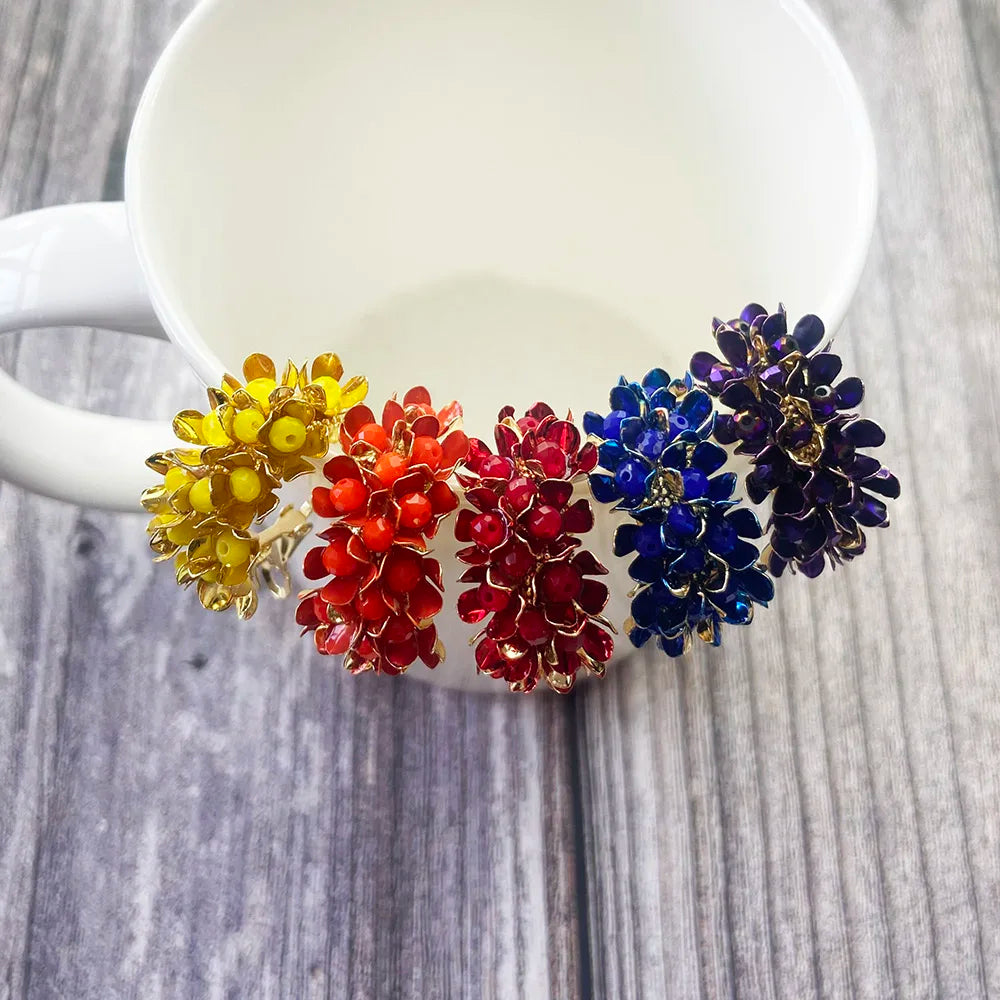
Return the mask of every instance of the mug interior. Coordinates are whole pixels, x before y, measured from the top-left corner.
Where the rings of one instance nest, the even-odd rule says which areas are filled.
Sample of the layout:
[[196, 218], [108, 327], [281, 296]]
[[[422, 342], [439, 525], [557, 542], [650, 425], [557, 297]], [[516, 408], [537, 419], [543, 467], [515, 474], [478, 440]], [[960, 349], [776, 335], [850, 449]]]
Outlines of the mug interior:
[[710, 318], [735, 315], [746, 301], [786, 302], [792, 314], [817, 310], [838, 324], [859, 274], [872, 225], [874, 170], [871, 139], [856, 91], [827, 35], [798, 3], [769, 0], [451, 0], [303, 3], [280, 0], [205, 0], [161, 59], [137, 117], [126, 170], [130, 219], [161, 319], [207, 381], [255, 350], [298, 361], [333, 348], [349, 372], [369, 375], [374, 402], [422, 382], [441, 400], [462, 400], [470, 433], [487, 436], [501, 404], [525, 408], [540, 399], [576, 413], [605, 406], [609, 387], [619, 374], [637, 377], [656, 364], [679, 374], [694, 351], [711, 345]]

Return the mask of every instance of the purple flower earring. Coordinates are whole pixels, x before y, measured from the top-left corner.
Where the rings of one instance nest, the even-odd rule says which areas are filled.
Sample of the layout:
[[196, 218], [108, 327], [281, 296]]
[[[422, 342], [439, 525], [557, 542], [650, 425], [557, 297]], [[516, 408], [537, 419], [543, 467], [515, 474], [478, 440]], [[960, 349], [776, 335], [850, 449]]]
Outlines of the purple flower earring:
[[779, 577], [787, 566], [811, 578], [820, 575], [828, 559], [833, 566], [860, 556], [866, 548], [864, 528], [885, 527], [889, 522], [884, 498], [895, 499], [900, 493], [899, 480], [876, 459], [857, 450], [883, 445], [886, 436], [879, 425], [853, 412], [864, 396], [863, 382], [854, 376], [837, 381], [843, 365], [838, 355], [819, 349], [826, 329], [818, 316], [805, 315], [789, 333], [785, 308], [773, 314], [752, 303], [732, 322], [713, 321], [713, 333], [723, 358], [699, 351], [691, 360], [691, 374], [732, 413], [718, 415], [713, 432], [716, 441], [749, 458], [753, 467], [745, 482], [748, 497], [757, 504], [772, 496], [769, 544], [761, 558], [771, 574]]

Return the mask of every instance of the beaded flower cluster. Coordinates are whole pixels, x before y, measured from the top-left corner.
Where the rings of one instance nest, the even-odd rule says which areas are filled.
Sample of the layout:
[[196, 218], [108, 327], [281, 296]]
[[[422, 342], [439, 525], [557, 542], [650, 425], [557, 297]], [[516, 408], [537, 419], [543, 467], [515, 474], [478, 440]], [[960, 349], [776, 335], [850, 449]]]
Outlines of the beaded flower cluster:
[[433, 669], [445, 655], [432, 620], [443, 606], [441, 564], [425, 552], [442, 519], [458, 507], [458, 497], [448, 482], [458, 463], [467, 455], [470, 442], [460, 427], [462, 411], [455, 401], [437, 412], [425, 387], [416, 387], [407, 392], [401, 403], [392, 398], [385, 404], [380, 423], [368, 407], [360, 404], [346, 413], [340, 432], [341, 453], [324, 464], [323, 475], [332, 485], [315, 487], [312, 494], [313, 512], [334, 522], [318, 536], [326, 543], [306, 553], [304, 574], [312, 580], [331, 578], [321, 587], [302, 594], [296, 617], [304, 632], [312, 632], [320, 654], [345, 654], [345, 666], [352, 674], [368, 670], [400, 675], [418, 658]]
[[[613, 554], [628, 560], [630, 612], [623, 629], [637, 648], [654, 641], [669, 657], [686, 653], [695, 638], [719, 646], [725, 625], [747, 625], [775, 596], [774, 580], [788, 569], [812, 578], [865, 552], [866, 530], [889, 524], [885, 500], [899, 497], [899, 480], [866, 451], [884, 444], [882, 428], [855, 412], [865, 393], [860, 378], [841, 376], [842, 360], [825, 348], [823, 321], [809, 314], [789, 329], [786, 313], [749, 304], [737, 319], [711, 324], [719, 355], [698, 351], [680, 379], [657, 367], [635, 382], [622, 377], [610, 390], [608, 413], [586, 412], [581, 430], [540, 401], [520, 416], [512, 405], [500, 410], [494, 429], [495, 448], [465, 434], [458, 402], [437, 409], [423, 386], [387, 401], [378, 417], [364, 402], [369, 384], [363, 376], [345, 380], [336, 354], [321, 355], [308, 366], [287, 365], [280, 378], [271, 359], [257, 353], [245, 361], [242, 382], [231, 376], [209, 391], [209, 411], [182, 410], [173, 423], [180, 444], [147, 460], [163, 481], [143, 494], [150, 545], [158, 559], [174, 559], [178, 584], [194, 585], [205, 608], [253, 615], [262, 578], [272, 584], [275, 545], [283, 559], [308, 529], [307, 516], [324, 521], [302, 565], [313, 587], [300, 593], [295, 619], [323, 655], [341, 655], [348, 671], [400, 675], [418, 660], [433, 669], [445, 656], [434, 619], [443, 610], [447, 580], [431, 546], [449, 516], [463, 569], [455, 608], [461, 621], [480, 629], [471, 636], [476, 669], [521, 693], [545, 686], [566, 694], [584, 674], [602, 676], [614, 650], [615, 624], [606, 617], [608, 570], [585, 540], [596, 524], [591, 499], [615, 512]], [[253, 531], [277, 506], [282, 485], [307, 473], [320, 479], [302, 511], [289, 507], [269, 528]], [[750, 463], [743, 487], [751, 505], [767, 505], [764, 529], [753, 509], [736, 496], [737, 474], [724, 468], [731, 452]]]
[[174, 559], [177, 583], [185, 587], [195, 583], [202, 606], [219, 612], [234, 606], [240, 618], [250, 618], [257, 608], [258, 570], [270, 547], [249, 529], [277, 507], [279, 485], [315, 469], [311, 461], [325, 457], [332, 435], [339, 426], [344, 408], [365, 398], [368, 380], [357, 376], [341, 384], [344, 369], [336, 354], [321, 355], [308, 367], [288, 363], [279, 381], [273, 361], [260, 353], [249, 356], [243, 367], [244, 383], [227, 374], [221, 388], [208, 389], [209, 411], [184, 410], [175, 417], [172, 428], [182, 445], [150, 457], [146, 464], [163, 477], [162, 483], [143, 492], [141, 504], [153, 516], [147, 528], [150, 545], [159, 560]]
[[595, 524], [589, 499], [574, 496], [574, 484], [583, 482], [598, 460], [595, 445], [583, 442], [571, 418], [559, 419], [547, 405], [540, 402], [517, 420], [512, 406], [501, 409], [495, 429], [497, 455], [481, 440], [473, 439], [468, 458], [457, 475], [469, 506], [460, 510], [455, 529], [456, 538], [467, 545], [457, 553], [459, 560], [469, 565], [459, 581], [475, 585], [458, 596], [458, 612], [463, 621], [475, 624], [490, 620], [474, 641], [478, 670], [505, 681], [512, 691], [531, 691], [542, 677], [558, 693], [571, 690], [581, 669], [602, 677], [613, 650], [612, 625], [601, 615], [610, 596], [606, 585], [592, 578], [608, 572], [592, 552], [580, 548], [581, 539]]
[[882, 497], [895, 499], [900, 493], [899, 480], [876, 459], [858, 450], [883, 445], [886, 436], [879, 425], [854, 413], [865, 392], [859, 377], [840, 378], [842, 362], [838, 355], [818, 349], [826, 332], [818, 316], [805, 315], [790, 333], [784, 308], [773, 314], [757, 304], [749, 304], [738, 319], [729, 322], [713, 321], [713, 332], [723, 360], [703, 351], [691, 358], [691, 373], [732, 413], [719, 415], [714, 427], [715, 440], [750, 458], [753, 468], [745, 483], [749, 499], [758, 504], [771, 497], [771, 533], [763, 561], [774, 576], [780, 576], [786, 567], [810, 577], [818, 576], [828, 562], [834, 566], [855, 558], [866, 550], [865, 529], [888, 526], [888, 511]]
[[587, 412], [583, 427], [600, 441], [599, 458], [602, 470], [590, 476], [595, 499], [629, 512], [630, 520], [616, 528], [615, 555], [635, 555], [628, 572], [637, 585], [626, 630], [634, 645], [641, 647], [655, 635], [661, 649], [672, 657], [689, 650], [692, 634], [713, 645], [720, 644], [722, 623], [746, 625], [752, 620], [755, 603], [767, 606], [774, 593], [772, 581], [756, 567], [760, 551], [749, 541], [762, 535], [755, 514], [732, 499], [737, 477], [731, 472], [718, 472], [728, 459], [725, 450], [707, 440], [713, 429], [714, 413], [709, 395], [693, 387], [690, 376], [673, 381], [663, 369], [654, 369], [639, 383], [622, 380], [610, 392], [611, 413]]

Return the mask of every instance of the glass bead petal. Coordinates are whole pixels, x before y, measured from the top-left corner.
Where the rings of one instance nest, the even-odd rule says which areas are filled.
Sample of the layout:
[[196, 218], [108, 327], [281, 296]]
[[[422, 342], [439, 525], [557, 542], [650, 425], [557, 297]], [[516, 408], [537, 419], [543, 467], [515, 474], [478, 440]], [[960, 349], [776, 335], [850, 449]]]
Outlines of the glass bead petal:
[[774, 598], [775, 590], [773, 581], [766, 573], [754, 568], [749, 568], [736, 574], [739, 586], [757, 602], [765, 605]]
[[721, 363], [714, 365], [705, 380], [708, 387], [718, 394], [728, 383], [738, 376], [738, 373]]
[[638, 556], [630, 564], [628, 569], [630, 577], [640, 583], [652, 583], [660, 579], [660, 564], [659, 560], [646, 558]]
[[852, 444], [857, 447], [878, 447], [885, 443], [885, 433], [879, 425], [868, 419], [859, 419], [848, 424], [844, 429], [844, 436]]
[[648, 558], [655, 558], [663, 555], [668, 550], [664, 539], [662, 525], [653, 523], [647, 523], [640, 525], [633, 538], [634, 549], [642, 556]]
[[684, 485], [684, 498], [688, 500], [692, 500], [704, 497], [709, 487], [709, 480], [705, 473], [698, 468], [690, 467], [683, 470], [681, 474]]
[[719, 469], [726, 463], [728, 456], [724, 449], [704, 440], [696, 445], [691, 456], [691, 464], [707, 475], [711, 475]]
[[746, 507], [738, 507], [726, 515], [726, 521], [736, 532], [741, 538], [759, 538], [762, 534], [761, 525], [755, 513]]
[[777, 313], [771, 314], [760, 324], [761, 333], [766, 343], [772, 345], [777, 341], [787, 335], [787, 317], [782, 307]]
[[767, 316], [767, 309], [758, 303], [752, 302], [745, 306], [740, 315], [740, 322], [750, 325], [754, 324], [756, 320]]
[[619, 525], [616, 529], [614, 537], [614, 546], [613, 551], [615, 556], [624, 556], [636, 550], [636, 536], [641, 527], [634, 522], [630, 521]]
[[747, 385], [742, 382], [735, 382], [726, 388], [720, 397], [720, 402], [734, 411], [757, 407], [759, 402], [757, 398]]
[[881, 526], [887, 520], [887, 509], [885, 504], [876, 497], [866, 493], [860, 490], [861, 505], [854, 515], [859, 523], [866, 527], [874, 527]]
[[774, 514], [795, 516], [801, 514], [808, 509], [808, 503], [801, 489], [791, 484], [782, 484], [775, 492], [772, 510]]
[[882, 468], [881, 463], [874, 457], [862, 454], [854, 454], [847, 470], [853, 480], [865, 480], [879, 473]]
[[650, 629], [637, 626], [628, 631], [628, 635], [629, 641], [637, 648], [642, 648], [651, 638], [653, 633]]
[[613, 503], [619, 499], [620, 494], [616, 486], [614, 477], [601, 473], [592, 473], [589, 478], [589, 483], [594, 499], [601, 503]]
[[690, 427], [696, 427], [700, 425], [708, 418], [712, 411], [713, 404], [710, 396], [702, 390], [692, 389], [685, 395], [678, 408], [679, 413], [686, 418]]
[[799, 564], [798, 568], [801, 573], [809, 578], [814, 578], [819, 576], [823, 571], [826, 561], [824, 552], [821, 552], [816, 555], [807, 561]]
[[586, 411], [583, 417], [583, 424], [584, 430], [588, 435], [603, 436], [604, 422], [604, 417], [598, 413], [591, 411]]
[[755, 564], [759, 557], [759, 551], [756, 546], [742, 539], [738, 539], [726, 557], [729, 564], [734, 570], [743, 570]]
[[718, 346], [725, 358], [734, 369], [741, 371], [746, 368], [748, 360], [747, 343], [742, 334], [736, 330], [728, 327], [723, 327], [716, 333], [716, 341]]
[[690, 365], [691, 371], [695, 378], [702, 382], [706, 382], [713, 368], [720, 363], [718, 358], [707, 351], [698, 351], [698, 353], [692, 356]]
[[820, 344], [825, 334], [825, 325], [819, 317], [808, 313], [796, 323], [792, 335], [800, 351], [807, 355]]
[[606, 440], [598, 446], [599, 462], [602, 467], [609, 470], [615, 470], [628, 454], [627, 449], [619, 442], [615, 440]]
[[594, 514], [589, 501], [585, 498], [581, 498], [566, 508], [563, 517], [563, 530], [575, 534], [584, 534], [590, 531], [594, 525]]
[[627, 416], [640, 416], [642, 412], [642, 406], [641, 397], [631, 385], [626, 384], [613, 387], [610, 394], [610, 402], [612, 410], [621, 412]]
[[900, 486], [898, 478], [885, 468], [881, 468], [875, 475], [864, 480], [864, 488], [891, 499], [897, 499], [900, 494]]
[[714, 429], [714, 436], [717, 442], [722, 445], [726, 445], [733, 444], [737, 439], [737, 435], [734, 422], [733, 417], [727, 414], [719, 414], [716, 418]]
[[832, 385], [842, 369], [842, 360], [838, 355], [827, 352], [823, 352], [813, 357], [808, 363], [809, 383], [814, 386], [823, 385]]
[[672, 637], [661, 636], [659, 640], [660, 647], [665, 654], [671, 657], [678, 657], [684, 654], [686, 650], [686, 643], [685, 636], [683, 633]]
[[843, 380], [835, 387], [838, 406], [842, 409], [854, 409], [862, 402], [864, 395], [864, 385], [861, 379], [856, 377], [848, 377]]
[[658, 389], [663, 388], [669, 385], [671, 380], [669, 375], [663, 368], [653, 368], [643, 377], [642, 386], [647, 392], [652, 393]]
[[715, 502], [727, 500], [731, 497], [736, 487], [737, 477], [735, 473], [731, 472], [726, 472], [709, 479], [707, 495], [709, 499]]
[[621, 421], [618, 435], [617, 436], [623, 445], [627, 448], [635, 449], [637, 440], [647, 427], [646, 421], [638, 417], [627, 417]]
[[637, 456], [632, 456], [619, 463], [615, 471], [615, 484], [621, 495], [631, 501], [637, 501], [644, 495], [646, 488], [646, 482], [649, 475], [649, 465]]
[[720, 518], [709, 525], [704, 538], [705, 543], [712, 552], [724, 557], [732, 551], [738, 539], [738, 535], [735, 527]]

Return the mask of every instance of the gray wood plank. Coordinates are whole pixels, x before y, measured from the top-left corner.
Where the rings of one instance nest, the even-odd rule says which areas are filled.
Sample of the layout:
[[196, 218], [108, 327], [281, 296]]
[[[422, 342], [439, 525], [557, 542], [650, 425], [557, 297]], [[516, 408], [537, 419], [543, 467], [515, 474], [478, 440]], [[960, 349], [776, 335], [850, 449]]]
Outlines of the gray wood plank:
[[[415, 683], [345, 676], [276, 624], [288, 609], [270, 605], [247, 627], [200, 612], [147, 557], [141, 519], [77, 510], [0, 485], [0, 573], [17, 588], [0, 613], [0, 997], [127, 997], [567, 997], [580, 993], [570, 705], [539, 700], [465, 699]], [[101, 196], [118, 197], [126, 128], [149, 66], [190, 3], [40, 0], [0, 4], [0, 212]], [[172, 412], [201, 392], [166, 346], [76, 330], [0, 341], [4, 364], [35, 390], [110, 412]]]
[[[868, 269], [838, 346], [869, 385], [868, 412], [885, 423], [890, 439], [884, 451], [905, 484], [890, 530], [875, 538], [870, 555], [848, 570], [813, 581], [781, 580], [781, 599], [748, 633], [728, 635], [723, 651], [677, 666], [643, 657], [582, 699], [589, 925], [607, 932], [591, 941], [597, 995], [705, 997], [982, 997], [1000, 992], [1000, 818], [997, 754], [1000, 726], [996, 656], [997, 476], [996, 333], [1000, 325], [1000, 270], [997, 160], [1000, 82], [1000, 9], [990, 3], [824, 1], [818, 5], [840, 39], [867, 96], [879, 144], [882, 194], [879, 226]], [[693, 935], [701, 955], [697, 976], [687, 960]]]

